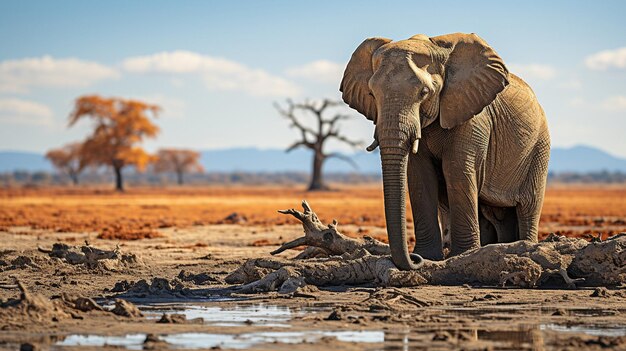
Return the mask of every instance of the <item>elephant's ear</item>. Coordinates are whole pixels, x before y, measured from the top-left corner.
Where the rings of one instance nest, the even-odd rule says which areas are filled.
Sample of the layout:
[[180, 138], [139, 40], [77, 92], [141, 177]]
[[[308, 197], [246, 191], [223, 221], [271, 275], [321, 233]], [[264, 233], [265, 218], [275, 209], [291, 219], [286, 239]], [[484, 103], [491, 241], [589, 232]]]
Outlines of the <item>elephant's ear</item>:
[[377, 115], [377, 110], [374, 98], [371, 94], [368, 83], [373, 74], [372, 60], [372, 56], [374, 52], [383, 45], [392, 41], [390, 39], [380, 38], [369, 38], [358, 46], [347, 65], [340, 87], [343, 99], [348, 105], [364, 115], [370, 120], [375, 122]]
[[445, 64], [445, 81], [440, 97], [440, 123], [443, 128], [452, 128], [461, 124], [480, 112], [496, 98], [497, 94], [503, 90], [508, 83], [508, 71], [499, 55], [481, 38], [475, 34], [456, 33], [431, 38], [432, 42], [441, 47], [448, 49], [450, 53]]

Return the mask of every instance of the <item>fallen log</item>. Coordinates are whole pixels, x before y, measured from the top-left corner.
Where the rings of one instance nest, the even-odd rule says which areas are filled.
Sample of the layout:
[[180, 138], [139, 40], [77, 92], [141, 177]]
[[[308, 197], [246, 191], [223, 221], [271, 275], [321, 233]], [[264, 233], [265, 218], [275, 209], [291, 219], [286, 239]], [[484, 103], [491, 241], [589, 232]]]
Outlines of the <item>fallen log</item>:
[[[425, 260], [417, 271], [401, 271], [396, 268], [389, 257], [389, 246], [372, 238], [353, 239], [339, 233], [337, 221], [325, 226], [307, 203], [303, 201], [303, 212], [292, 209], [279, 212], [293, 216], [303, 223], [304, 236], [283, 245], [271, 253], [274, 255], [291, 248], [304, 245], [315, 248], [318, 257], [309, 259], [259, 258], [249, 260], [225, 279], [228, 284], [241, 284], [236, 291], [244, 293], [275, 291], [282, 293], [292, 293], [304, 286], [365, 285], [404, 287], [428, 284], [441, 285], [458, 285], [467, 284], [493, 286], [498, 285], [508, 285], [526, 288], [538, 287], [548, 282], [570, 288], [583, 284], [589, 286], [618, 286], [626, 283], [626, 234], [620, 234], [603, 241], [589, 242], [583, 239], [552, 235], [538, 243], [519, 241], [511, 243], [488, 245], [442, 261]], [[328, 257], [319, 257], [319, 249], [326, 253]]]

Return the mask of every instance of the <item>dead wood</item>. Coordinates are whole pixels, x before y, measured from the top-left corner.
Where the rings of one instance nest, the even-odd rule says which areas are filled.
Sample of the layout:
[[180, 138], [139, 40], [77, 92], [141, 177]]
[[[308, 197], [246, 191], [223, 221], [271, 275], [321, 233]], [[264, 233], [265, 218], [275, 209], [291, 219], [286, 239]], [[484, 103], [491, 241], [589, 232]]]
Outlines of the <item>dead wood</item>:
[[[314, 247], [320, 249], [328, 255], [341, 255], [348, 252], [356, 252], [360, 250], [364, 250], [373, 255], [389, 255], [390, 251], [389, 246], [373, 238], [366, 236], [362, 239], [356, 239], [350, 238], [342, 234], [338, 230], [338, 223], [335, 219], [330, 225], [324, 225], [319, 219], [306, 200], [302, 200], [303, 213], [295, 209], [279, 210], [279, 213], [291, 215], [297, 219], [302, 223], [304, 230], [304, 236], [284, 244], [279, 248], [271, 252], [272, 256], [278, 254], [286, 250], [305, 245], [310, 247]], [[307, 258], [319, 256], [321, 254], [320, 250], [309, 250], [306, 255], [301, 253], [298, 258]]]
[[413, 271], [399, 271], [390, 260], [388, 246], [373, 239], [358, 240], [346, 237], [337, 230], [337, 222], [326, 226], [320, 221], [307, 202], [303, 201], [304, 213], [293, 209], [279, 212], [291, 215], [301, 221], [305, 232], [304, 236], [283, 245], [271, 254], [276, 254], [301, 245], [318, 248], [330, 254], [328, 257], [294, 260], [278, 258], [261, 258], [249, 260], [226, 278], [226, 282], [232, 284], [242, 284], [237, 291], [245, 293], [272, 291], [291, 293], [308, 284], [317, 286], [362, 285], [405, 287], [427, 284], [446, 285], [472, 284], [477, 285], [507, 285], [529, 288], [548, 284], [574, 287], [579, 284], [591, 286], [616, 286], [626, 283], [626, 236], [616, 236], [601, 242], [591, 242], [581, 239], [552, 235], [542, 242], [536, 243], [521, 241], [511, 243], [488, 245], [442, 261], [425, 261], [420, 269]]

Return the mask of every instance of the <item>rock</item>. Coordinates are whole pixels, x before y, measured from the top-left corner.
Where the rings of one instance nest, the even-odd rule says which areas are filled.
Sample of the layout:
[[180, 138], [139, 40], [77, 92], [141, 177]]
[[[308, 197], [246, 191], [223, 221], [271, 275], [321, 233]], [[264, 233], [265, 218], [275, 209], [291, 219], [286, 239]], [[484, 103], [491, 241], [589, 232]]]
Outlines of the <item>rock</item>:
[[212, 276], [207, 273], [200, 273], [196, 274], [183, 270], [181, 270], [177, 277], [182, 281], [190, 281], [197, 285], [204, 285], [208, 283], [220, 283], [219, 279]]
[[143, 317], [143, 313], [133, 304], [125, 300], [119, 299], [115, 299], [115, 307], [110, 311], [113, 313], [120, 316], [127, 317]]
[[158, 350], [167, 349], [169, 344], [165, 341], [160, 339], [157, 335], [153, 334], [147, 334], [145, 339], [143, 343], [143, 349], [146, 350]]
[[483, 301], [496, 300], [502, 297], [499, 295], [490, 294], [489, 293], [481, 297], [476, 297], [478, 296], [473, 297], [472, 301]]
[[63, 299], [70, 307], [83, 312], [93, 311], [94, 310], [103, 311], [104, 309], [91, 298], [82, 297], [72, 297], [67, 294], [63, 294]]
[[134, 254], [122, 253], [118, 246], [112, 250], [104, 250], [91, 246], [88, 244], [80, 246], [71, 246], [64, 243], [55, 243], [51, 250], [46, 250], [39, 247], [39, 251], [46, 253], [52, 258], [56, 258], [61, 260], [66, 263], [73, 265], [83, 265], [90, 269], [103, 269], [109, 271], [116, 271], [125, 268], [129, 268], [143, 265], [140, 259]]
[[109, 291], [111, 292], [122, 292], [126, 291], [130, 289], [132, 285], [126, 280], [122, 280], [124, 281], [119, 281], [115, 283], [114, 287]]
[[[127, 296], [138, 296], [142, 297], [150, 295], [153, 296], [181, 296], [187, 294], [188, 290], [182, 285], [182, 282], [177, 279], [167, 280], [169, 279], [156, 277], [149, 283], [144, 279], [128, 285], [131, 285], [127, 289], [124, 295]], [[119, 287], [124, 289], [124, 286]]]
[[334, 309], [329, 315], [329, 316], [325, 318], [325, 320], [338, 321], [344, 319], [343, 314], [340, 310], [336, 309]]
[[227, 224], [242, 224], [246, 223], [248, 219], [245, 215], [242, 215], [237, 212], [233, 212], [227, 216], [222, 220], [222, 223]]
[[20, 351], [31, 351], [42, 350], [34, 344], [30, 343], [22, 343], [20, 346]]
[[453, 337], [449, 332], [445, 331], [437, 331], [433, 337], [432, 340], [435, 341], [448, 341], [453, 339]]
[[598, 287], [597, 289], [596, 287], [590, 296], [591, 297], [597, 297], [606, 298], [610, 297], [610, 293], [609, 292], [606, 288], [602, 287]]
[[28, 256], [18, 256], [10, 262], [11, 266], [9, 269], [23, 269], [31, 267], [29, 268], [41, 269], [41, 268], [38, 264], [34, 262], [33, 258]]
[[35, 324], [44, 325], [57, 322], [63, 319], [72, 318], [72, 313], [62, 301], [58, 300], [53, 301], [42, 295], [35, 293], [30, 293], [21, 282], [17, 281], [16, 283], [21, 293], [19, 299], [11, 299], [6, 302], [0, 304], [0, 320], [10, 325], [20, 325]]
[[166, 314], [164, 313], [161, 318], [156, 322], [158, 323], [169, 324], [201, 324], [205, 321], [201, 318], [196, 318], [188, 320], [184, 314]]

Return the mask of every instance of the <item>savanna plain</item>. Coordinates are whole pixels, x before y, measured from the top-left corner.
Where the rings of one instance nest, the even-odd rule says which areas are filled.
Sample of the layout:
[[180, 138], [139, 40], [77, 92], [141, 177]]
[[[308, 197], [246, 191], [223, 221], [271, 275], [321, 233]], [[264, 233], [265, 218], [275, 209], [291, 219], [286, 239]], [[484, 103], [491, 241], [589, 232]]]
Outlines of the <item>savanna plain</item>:
[[[559, 281], [533, 288], [467, 284], [456, 286], [423, 285], [403, 288], [379, 287], [374, 284], [304, 287], [288, 294], [276, 292], [242, 293], [228, 283], [228, 276], [249, 259], [267, 257], [282, 244], [302, 236], [302, 223], [276, 210], [298, 208], [305, 198], [324, 224], [336, 219], [341, 233], [353, 238], [372, 237], [385, 242], [386, 236], [381, 184], [335, 185], [333, 191], [305, 192], [302, 185], [284, 186], [252, 186], [132, 188], [123, 193], [93, 187], [5, 188], [0, 193], [0, 348], [13, 349], [197, 349], [345, 349], [393, 350], [416, 349], [496, 349], [501, 350], [626, 349], [626, 287], [565, 286]], [[540, 225], [540, 240], [554, 234], [596, 241], [626, 233], [626, 185], [550, 185], [547, 190]], [[278, 254], [289, 259], [302, 252], [301, 247]], [[413, 228], [409, 210], [407, 226]]]

